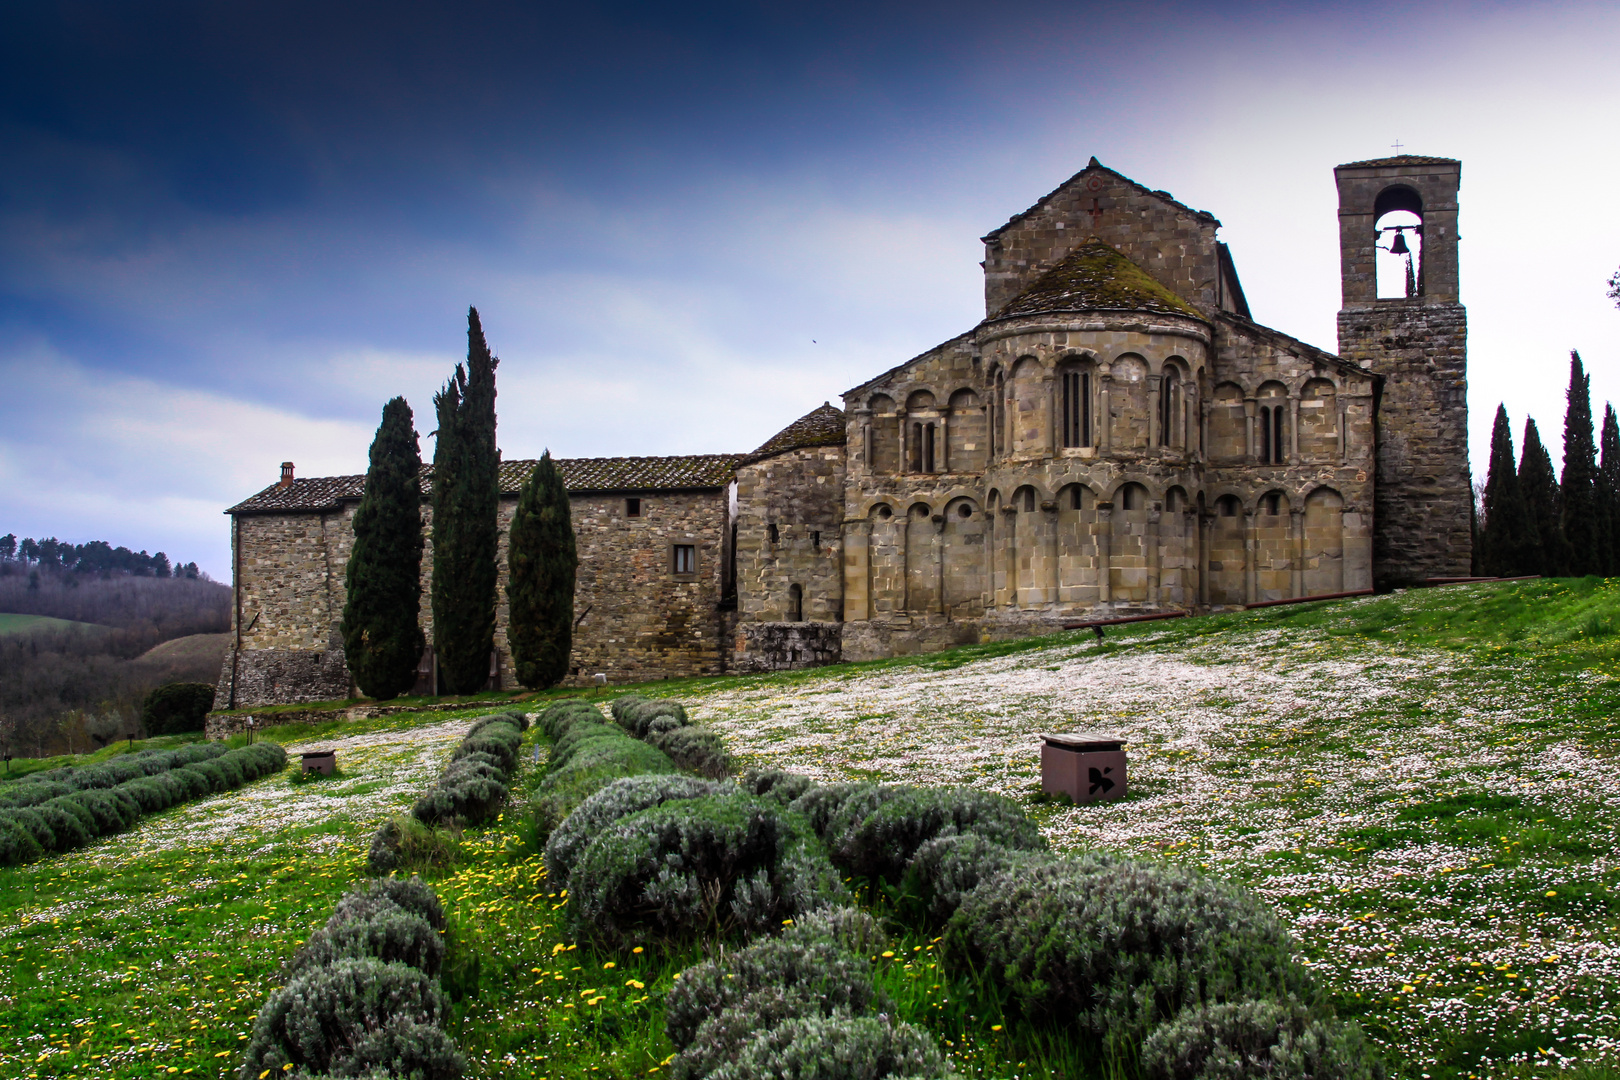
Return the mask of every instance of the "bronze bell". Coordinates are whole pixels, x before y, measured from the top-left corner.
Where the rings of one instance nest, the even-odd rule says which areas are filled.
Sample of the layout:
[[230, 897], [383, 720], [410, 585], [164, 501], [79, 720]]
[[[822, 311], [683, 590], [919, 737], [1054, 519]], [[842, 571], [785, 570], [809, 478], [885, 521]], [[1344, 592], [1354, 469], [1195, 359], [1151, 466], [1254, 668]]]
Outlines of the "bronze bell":
[[1402, 255], [1409, 254], [1410, 250], [1404, 238], [1404, 232], [1398, 229], [1397, 234], [1389, 250], [1391, 254], [1398, 255]]

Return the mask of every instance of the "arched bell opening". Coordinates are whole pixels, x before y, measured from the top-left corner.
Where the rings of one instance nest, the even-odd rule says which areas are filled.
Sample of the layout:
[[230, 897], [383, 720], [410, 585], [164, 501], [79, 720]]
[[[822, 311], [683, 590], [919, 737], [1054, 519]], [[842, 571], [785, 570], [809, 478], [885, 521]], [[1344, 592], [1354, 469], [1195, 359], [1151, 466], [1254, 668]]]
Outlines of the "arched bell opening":
[[1421, 197], [1410, 187], [1397, 185], [1386, 189], [1377, 197], [1374, 207], [1376, 286], [1378, 299], [1409, 298], [1419, 296], [1423, 292], [1422, 259], [1423, 233], [1423, 209]]

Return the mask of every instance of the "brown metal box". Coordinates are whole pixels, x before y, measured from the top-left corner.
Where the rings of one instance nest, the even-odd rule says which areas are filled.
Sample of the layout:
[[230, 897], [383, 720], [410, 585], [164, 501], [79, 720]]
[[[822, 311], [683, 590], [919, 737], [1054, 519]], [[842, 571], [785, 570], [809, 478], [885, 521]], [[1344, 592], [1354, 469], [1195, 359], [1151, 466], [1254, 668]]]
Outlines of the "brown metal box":
[[306, 752], [301, 755], [302, 773], [319, 772], [325, 775], [332, 775], [336, 767], [335, 758], [335, 751], [328, 750], [324, 751]]
[[1067, 734], [1042, 734], [1043, 744], [1041, 754], [1042, 790], [1049, 795], [1065, 794], [1078, 803], [1123, 797], [1127, 791], [1127, 761], [1123, 741], [1115, 737], [1083, 733]]

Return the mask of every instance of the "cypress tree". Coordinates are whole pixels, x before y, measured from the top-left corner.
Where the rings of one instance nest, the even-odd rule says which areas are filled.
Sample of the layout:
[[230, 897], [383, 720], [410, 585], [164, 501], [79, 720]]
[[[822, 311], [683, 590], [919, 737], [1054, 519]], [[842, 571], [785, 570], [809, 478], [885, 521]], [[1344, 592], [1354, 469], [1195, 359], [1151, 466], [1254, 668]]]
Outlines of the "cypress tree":
[[1566, 393], [1563, 466], [1560, 484], [1561, 523], [1569, 548], [1569, 563], [1564, 572], [1572, 576], [1584, 576], [1602, 571], [1603, 530], [1600, 524], [1596, 501], [1597, 457], [1590, 400], [1590, 381], [1577, 351], [1572, 350], [1569, 386]]
[[1492, 576], [1515, 576], [1539, 573], [1539, 542], [1520, 488], [1516, 471], [1509, 419], [1504, 407], [1500, 404], [1493, 425], [1489, 466], [1484, 494], [1484, 521], [1480, 544], [1480, 573]]
[[537, 690], [558, 684], [567, 673], [571, 651], [577, 554], [568, 496], [559, 473], [546, 450], [524, 484], [512, 522], [509, 539], [508, 637], [519, 683]]
[[487, 347], [476, 308], [468, 309], [468, 358], [434, 398], [439, 425], [434, 459], [432, 604], [435, 648], [446, 689], [453, 694], [478, 693], [487, 681], [495, 627], [498, 535], [499, 465], [495, 425], [495, 369], [499, 362]]
[[1607, 403], [1600, 441], [1601, 459], [1595, 489], [1599, 524], [1603, 531], [1602, 563], [1599, 572], [1607, 576], [1620, 576], [1620, 422], [1612, 405]]
[[362, 693], [383, 701], [411, 690], [426, 640], [420, 626], [420, 572], [423, 547], [420, 495], [421, 457], [412, 412], [404, 397], [396, 397], [386, 404], [370, 452], [370, 461], [363, 494], [354, 516], [354, 544], [346, 569], [346, 598], [341, 627], [348, 667]]
[[1525, 572], [1551, 576], [1560, 576], [1568, 562], [1567, 544], [1561, 528], [1558, 485], [1549, 454], [1541, 443], [1535, 420], [1527, 419], [1518, 473], [1518, 484], [1537, 538], [1538, 553], [1534, 566], [1526, 568]]

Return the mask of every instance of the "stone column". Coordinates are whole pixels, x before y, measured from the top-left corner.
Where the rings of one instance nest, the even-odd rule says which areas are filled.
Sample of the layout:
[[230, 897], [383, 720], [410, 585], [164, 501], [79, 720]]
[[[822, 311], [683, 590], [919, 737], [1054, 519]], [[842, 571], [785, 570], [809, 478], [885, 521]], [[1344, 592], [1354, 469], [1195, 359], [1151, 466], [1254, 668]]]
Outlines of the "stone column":
[[1244, 402], [1245, 420], [1245, 458], [1248, 465], [1255, 465], [1257, 456], [1255, 424], [1257, 411], [1257, 401], [1253, 398], [1246, 398]]
[[1212, 545], [1211, 534], [1213, 528], [1214, 516], [1208, 513], [1199, 515], [1198, 588], [1198, 603], [1206, 608], [1209, 603], [1209, 554]]
[[873, 459], [873, 436], [870, 409], [863, 408], [855, 411], [859, 424], [861, 457], [862, 463], [867, 473], [872, 473], [874, 464]]
[[1161, 504], [1153, 503], [1149, 510], [1144, 535], [1144, 553], [1146, 565], [1147, 587], [1147, 602], [1151, 605], [1157, 606], [1160, 602], [1161, 557], [1160, 540]]
[[946, 520], [944, 513], [932, 515], [931, 519], [934, 526], [933, 551], [936, 574], [936, 613], [942, 616], [946, 615], [944, 554], [945, 550], [943, 536]]
[[1199, 547], [1198, 519], [1195, 511], [1189, 507], [1183, 514], [1181, 537], [1182, 592], [1183, 602], [1190, 606], [1197, 603], [1199, 583], [1202, 577], [1202, 572], [1197, 560]]
[[898, 408], [897, 413], [897, 418], [899, 438], [899, 459], [897, 473], [903, 475], [910, 473], [910, 434], [908, 429], [907, 414], [905, 408]]
[[949, 457], [949, 449], [948, 418], [950, 414], [948, 409], [941, 411], [937, 424], [936, 464], [938, 472], [950, 472]]
[[910, 609], [909, 582], [908, 547], [910, 512], [909, 508], [899, 516], [897, 546], [900, 583], [900, 593], [898, 609], [901, 613], [909, 613]]
[[1257, 588], [1257, 557], [1256, 514], [1245, 507], [1243, 511], [1244, 529], [1244, 603], [1255, 603]]
[[1096, 433], [1098, 449], [1107, 451], [1111, 444], [1111, 391], [1112, 376], [1107, 370], [1099, 369], [1098, 375], [1099, 391], [1099, 404], [1098, 429]]
[[844, 526], [844, 573], [846, 602], [845, 618], [850, 621], [866, 621], [872, 617], [871, 583], [871, 550], [872, 522], [868, 519], [859, 521], [845, 521]]
[[997, 608], [996, 559], [997, 546], [1000, 539], [997, 527], [996, 508], [988, 507], [983, 511], [988, 524], [984, 547], [986, 594], [984, 598], [984, 607], [987, 612]]
[[1005, 606], [1015, 610], [1019, 607], [1018, 586], [1018, 536], [1016, 507], [1010, 505], [1001, 508], [1004, 533], [1002, 544], [1004, 550], [1005, 568], [1004, 590]]
[[1337, 398], [1337, 436], [1339, 455], [1339, 463], [1343, 466], [1347, 461], [1347, 434], [1348, 430], [1347, 419], [1347, 405], [1342, 399], [1342, 395]]
[[1299, 440], [1298, 435], [1299, 421], [1300, 399], [1297, 393], [1289, 395], [1289, 446], [1288, 465], [1295, 465], [1299, 463]]
[[1096, 538], [1099, 591], [1099, 601], [1104, 604], [1111, 603], [1111, 520], [1113, 506], [1111, 502], [1098, 502], [1096, 506], [1097, 528]]
[[1160, 418], [1160, 400], [1162, 389], [1162, 376], [1154, 375], [1147, 376], [1149, 416], [1148, 448], [1158, 448], [1161, 423]]
[[1291, 596], [1296, 598], [1304, 595], [1303, 577], [1304, 547], [1304, 512], [1302, 508], [1290, 508], [1291, 523]]
[[1044, 543], [1046, 564], [1042, 589], [1044, 603], [1049, 606], [1056, 605], [1058, 598], [1059, 568], [1058, 535], [1058, 506], [1054, 500], [1040, 503], [1042, 514], [1042, 526], [1045, 531]]

